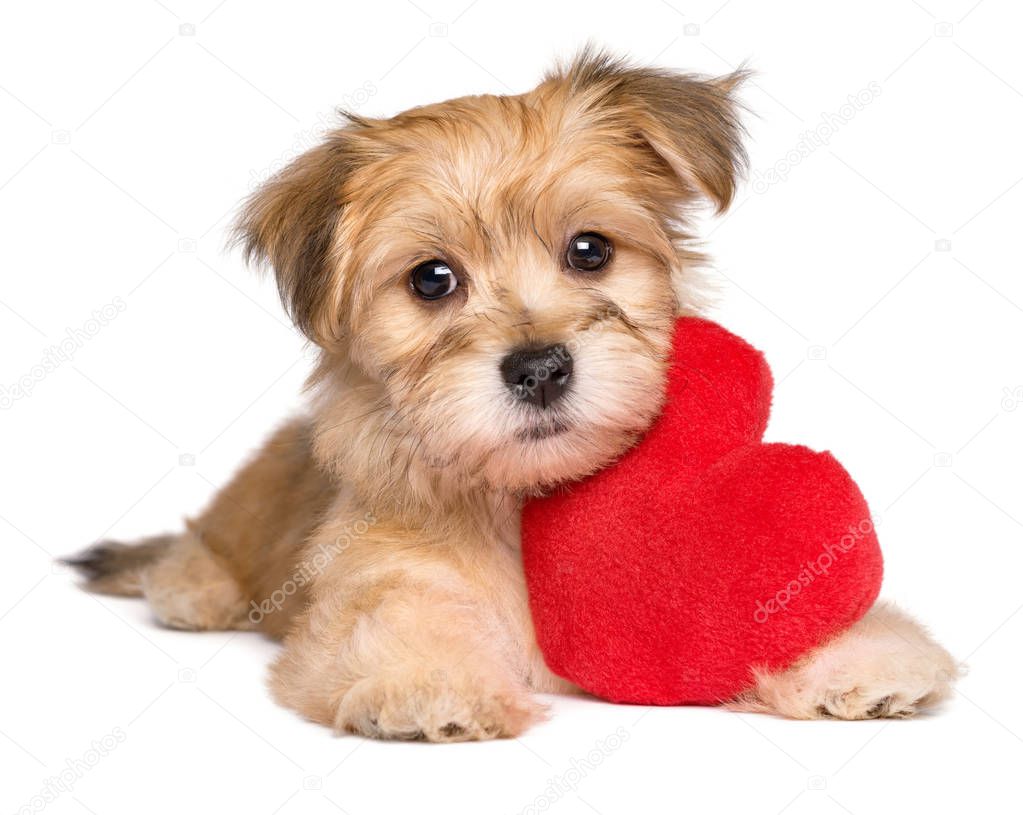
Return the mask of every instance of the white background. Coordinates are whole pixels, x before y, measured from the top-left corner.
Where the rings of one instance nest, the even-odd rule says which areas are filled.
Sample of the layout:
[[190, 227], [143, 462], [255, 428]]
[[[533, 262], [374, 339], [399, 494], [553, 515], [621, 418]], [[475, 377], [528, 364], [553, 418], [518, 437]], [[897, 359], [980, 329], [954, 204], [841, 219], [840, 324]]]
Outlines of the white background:
[[[119, 297], [126, 308], [0, 414], [0, 528], [5, 566], [0, 572], [0, 805], [6, 813], [28, 804], [51, 777], [117, 727], [125, 739], [47, 806], [53, 812], [243, 812], [248, 813], [519, 812], [538, 802], [555, 813], [879, 813], [935, 810], [1020, 811], [1023, 488], [1023, 282], [1019, 233], [1023, 200], [1023, 67], [1018, 44], [1023, 14], [1011, 0], [896, 0], [839, 4], [634, 0], [625, 4], [432, 0], [344, 3], [184, 0], [77, 3], [4, 3], [0, 40], [0, 387], [30, 375], [47, 350]], [[729, 216], [705, 226], [721, 296], [713, 316], [767, 351], [778, 380], [770, 438], [832, 449], [856, 477], [876, 514], [888, 564], [884, 592], [924, 619], [972, 672], [943, 713], [905, 722], [798, 723], [707, 709], [617, 707], [590, 700], [553, 700], [553, 719], [517, 740], [441, 747], [339, 738], [271, 703], [262, 681], [276, 646], [252, 634], [184, 634], [158, 629], [142, 604], [81, 594], [50, 560], [105, 536], [125, 538], [175, 527], [204, 503], [275, 423], [294, 408], [311, 358], [282, 315], [271, 285], [250, 275], [222, 247], [233, 206], [284, 157], [311, 143], [337, 103], [374, 116], [461, 94], [527, 90], [556, 55], [567, 55], [589, 36], [644, 61], [714, 73], [748, 58], [759, 75], [747, 89], [753, 174]], [[874, 81], [880, 93], [849, 116], [842, 106]], [[824, 143], [793, 157], [807, 131]], [[621, 727], [618, 749], [595, 747]], [[581, 764], [597, 748], [600, 765]]]

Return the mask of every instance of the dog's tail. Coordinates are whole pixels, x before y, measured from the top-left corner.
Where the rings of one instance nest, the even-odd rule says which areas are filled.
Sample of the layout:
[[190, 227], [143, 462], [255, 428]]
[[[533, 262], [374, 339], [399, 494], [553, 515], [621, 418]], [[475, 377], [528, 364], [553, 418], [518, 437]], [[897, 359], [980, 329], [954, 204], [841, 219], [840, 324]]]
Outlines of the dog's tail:
[[173, 533], [145, 538], [132, 544], [109, 541], [102, 541], [70, 557], [62, 558], [59, 562], [75, 569], [84, 579], [82, 587], [91, 592], [123, 596], [142, 596], [142, 575], [147, 568], [161, 558], [179, 536]]

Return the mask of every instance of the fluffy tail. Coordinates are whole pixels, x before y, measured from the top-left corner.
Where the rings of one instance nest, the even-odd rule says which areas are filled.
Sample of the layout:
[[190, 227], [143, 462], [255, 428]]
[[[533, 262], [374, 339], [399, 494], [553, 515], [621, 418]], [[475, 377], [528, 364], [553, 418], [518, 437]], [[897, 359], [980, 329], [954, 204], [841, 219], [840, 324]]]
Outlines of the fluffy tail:
[[127, 544], [111, 541], [102, 541], [75, 555], [59, 560], [63, 564], [74, 568], [84, 578], [83, 589], [97, 593], [124, 596], [142, 596], [142, 573], [165, 553], [178, 536], [171, 533], [147, 538], [132, 544]]

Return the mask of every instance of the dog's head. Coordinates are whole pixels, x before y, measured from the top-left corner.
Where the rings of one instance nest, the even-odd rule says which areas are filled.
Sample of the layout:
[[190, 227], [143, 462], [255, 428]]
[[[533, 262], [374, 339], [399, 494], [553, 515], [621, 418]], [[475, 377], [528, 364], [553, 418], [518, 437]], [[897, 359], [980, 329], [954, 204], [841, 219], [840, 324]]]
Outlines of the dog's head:
[[469, 97], [417, 108], [385, 120], [355, 117], [272, 179], [251, 198], [238, 226], [247, 254], [272, 265], [284, 302], [296, 324], [322, 349], [317, 409], [318, 451], [359, 484], [384, 470], [393, 479], [446, 478], [508, 490], [531, 490], [588, 473], [619, 455], [652, 421], [660, 409], [674, 317], [692, 306], [690, 275], [699, 256], [685, 246], [684, 208], [707, 199], [720, 211], [728, 206], [744, 157], [733, 91], [741, 76], [707, 79], [671, 72], [636, 68], [589, 51], [524, 95]]

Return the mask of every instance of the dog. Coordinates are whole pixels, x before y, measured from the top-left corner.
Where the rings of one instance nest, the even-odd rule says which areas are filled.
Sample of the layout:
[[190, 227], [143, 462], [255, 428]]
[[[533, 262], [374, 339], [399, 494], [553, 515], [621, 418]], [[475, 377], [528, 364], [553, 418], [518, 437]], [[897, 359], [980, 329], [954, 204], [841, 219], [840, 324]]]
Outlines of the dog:
[[[661, 410], [674, 320], [700, 311], [702, 254], [693, 247], [692, 210], [703, 205], [726, 211], [746, 164], [737, 89], [747, 76], [742, 70], [717, 78], [639, 67], [589, 47], [526, 94], [471, 96], [412, 109], [385, 120], [354, 115], [256, 191], [241, 211], [235, 232], [248, 261], [271, 268], [290, 318], [318, 349], [306, 414], [286, 423], [184, 531], [128, 544], [104, 542], [71, 559], [93, 591], [145, 597], [162, 624], [182, 630], [254, 629], [284, 641], [269, 678], [275, 699], [313, 721], [362, 736], [442, 742], [517, 736], [546, 713], [533, 693], [576, 691], [547, 668], [534, 640], [519, 551], [519, 515], [523, 499], [598, 470], [634, 444]], [[780, 673], [754, 672], [749, 689], [730, 705], [799, 719], [904, 717], [949, 697], [959, 667], [921, 626], [892, 606], [878, 604], [860, 621]]]

